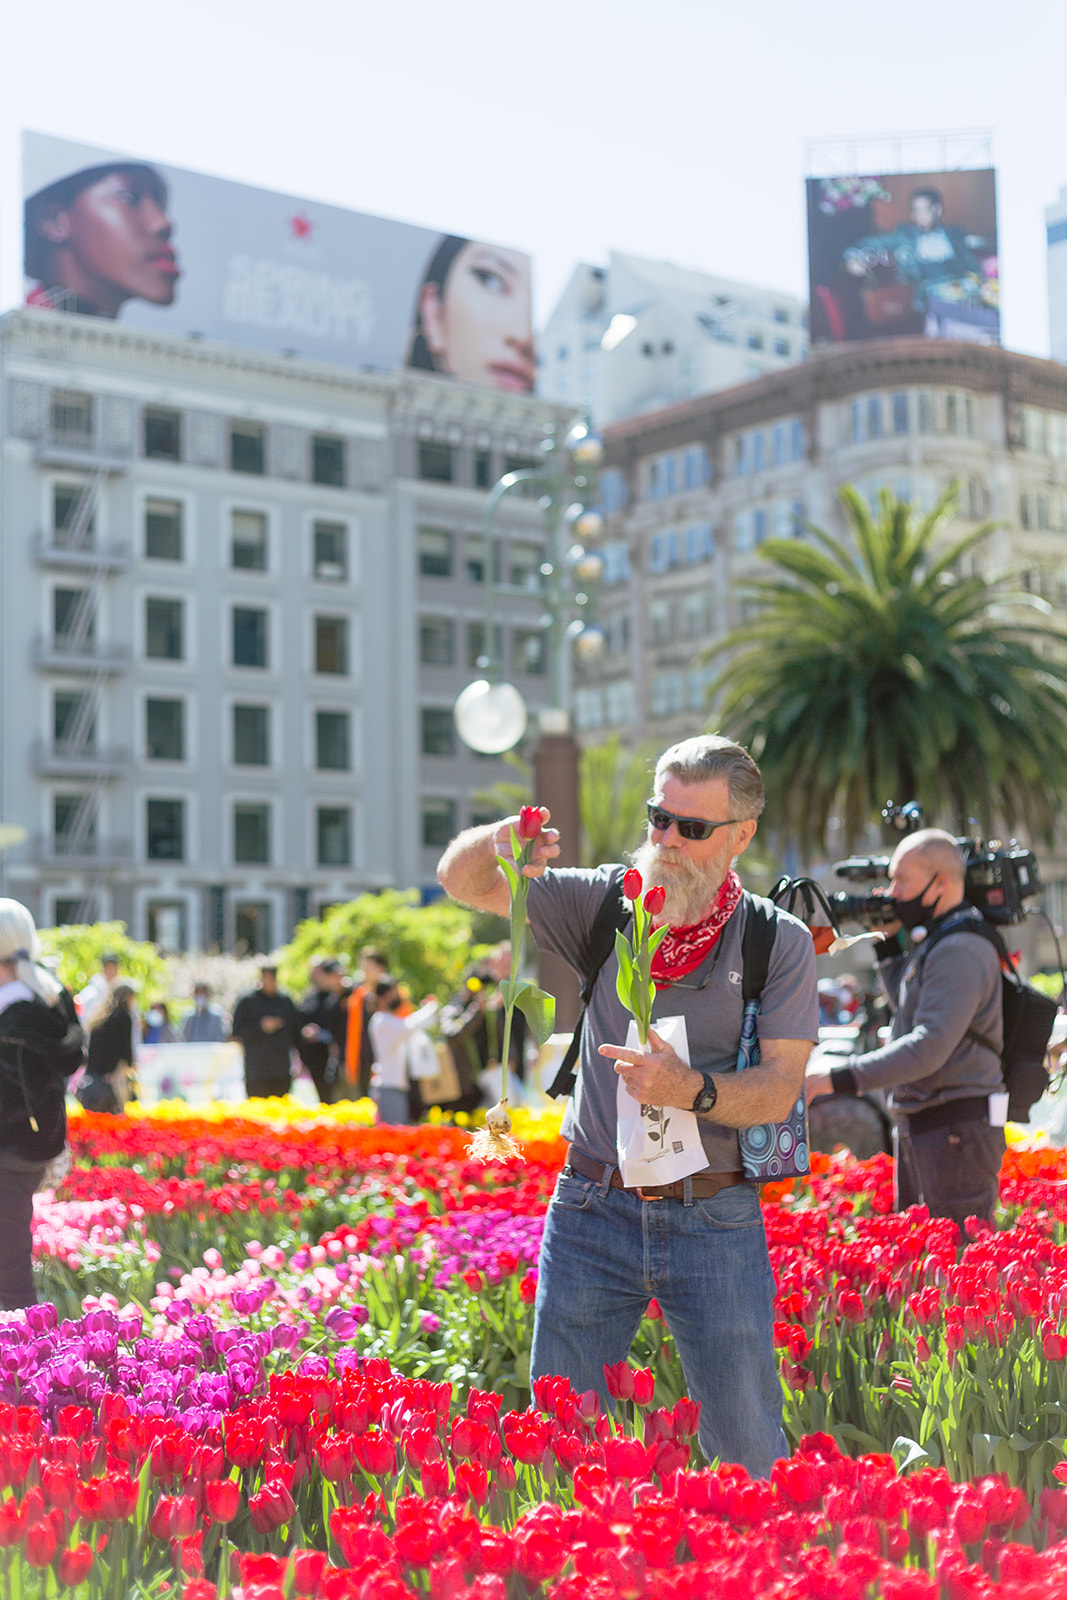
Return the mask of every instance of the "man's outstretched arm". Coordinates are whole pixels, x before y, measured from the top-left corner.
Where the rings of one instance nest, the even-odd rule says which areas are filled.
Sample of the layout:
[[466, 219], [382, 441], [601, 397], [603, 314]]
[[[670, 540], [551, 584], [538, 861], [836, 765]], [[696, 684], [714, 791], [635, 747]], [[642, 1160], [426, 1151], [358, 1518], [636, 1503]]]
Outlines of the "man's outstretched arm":
[[[498, 863], [497, 855], [512, 861], [511, 830], [518, 827], [518, 817], [511, 817], [497, 823], [469, 829], [457, 836], [446, 849], [438, 865], [437, 876], [449, 897], [471, 907], [506, 917], [510, 910], [510, 893], [507, 880]], [[527, 877], [541, 877], [550, 860], [559, 854], [558, 831], [546, 826], [551, 817], [546, 807], [541, 807], [542, 830], [534, 843], [529, 863], [524, 870]]]

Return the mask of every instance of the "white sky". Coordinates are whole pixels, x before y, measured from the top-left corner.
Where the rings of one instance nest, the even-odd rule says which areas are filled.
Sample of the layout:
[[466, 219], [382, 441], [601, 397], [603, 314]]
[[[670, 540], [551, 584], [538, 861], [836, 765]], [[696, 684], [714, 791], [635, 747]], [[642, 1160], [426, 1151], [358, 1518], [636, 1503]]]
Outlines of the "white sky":
[[966, 6], [904, 0], [876, 7], [851, 0], [516, 0], [189, 0], [166, 6], [143, 0], [52, 0], [6, 7], [0, 74], [0, 305], [20, 301], [18, 132], [27, 128], [530, 250], [534, 258], [537, 317], [543, 320], [577, 259], [603, 261], [613, 247], [807, 295], [803, 142], [820, 137], [991, 128], [998, 187], [1005, 344], [1047, 355], [1044, 208], [1067, 182], [1063, 95], [1067, 8], [1062, 0], [970, 0]]

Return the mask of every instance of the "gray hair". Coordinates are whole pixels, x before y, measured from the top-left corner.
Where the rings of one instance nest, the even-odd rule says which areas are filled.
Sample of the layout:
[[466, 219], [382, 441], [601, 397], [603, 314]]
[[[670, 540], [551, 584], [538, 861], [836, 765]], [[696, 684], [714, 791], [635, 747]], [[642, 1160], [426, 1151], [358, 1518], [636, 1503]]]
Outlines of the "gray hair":
[[655, 781], [658, 788], [663, 778], [669, 774], [688, 786], [723, 778], [727, 779], [730, 808], [736, 820], [758, 819], [765, 805], [764, 788], [758, 765], [742, 746], [720, 735], [700, 735], [685, 740], [671, 747], [660, 756], [655, 769]]
[[54, 976], [38, 963], [40, 949], [34, 920], [26, 907], [13, 899], [0, 898], [0, 960], [13, 965], [17, 978], [49, 1005], [55, 1005], [62, 992], [62, 986]]

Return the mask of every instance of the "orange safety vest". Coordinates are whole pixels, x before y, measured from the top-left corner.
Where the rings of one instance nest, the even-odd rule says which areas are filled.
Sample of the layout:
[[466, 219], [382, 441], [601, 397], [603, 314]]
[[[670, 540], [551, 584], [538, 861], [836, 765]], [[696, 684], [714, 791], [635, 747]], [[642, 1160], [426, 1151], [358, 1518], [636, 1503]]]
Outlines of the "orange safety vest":
[[[344, 1065], [346, 1082], [350, 1085], [357, 1085], [359, 1081], [363, 1032], [363, 1023], [366, 998], [372, 993], [370, 985], [362, 984], [352, 990], [348, 998]], [[398, 1015], [405, 1016], [411, 1014], [415, 1008], [410, 1000], [404, 1000], [398, 1010]]]

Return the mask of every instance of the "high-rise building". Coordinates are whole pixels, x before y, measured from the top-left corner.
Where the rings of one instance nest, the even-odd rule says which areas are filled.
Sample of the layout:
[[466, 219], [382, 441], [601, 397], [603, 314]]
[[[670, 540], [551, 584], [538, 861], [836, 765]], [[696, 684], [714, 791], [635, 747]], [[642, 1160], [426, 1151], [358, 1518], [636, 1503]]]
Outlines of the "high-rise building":
[[549, 399], [589, 409], [597, 426], [605, 426], [738, 384], [805, 360], [809, 346], [806, 305], [795, 297], [666, 263], [612, 251], [607, 268], [579, 263], [541, 334], [540, 392]]
[[485, 654], [485, 579], [504, 576], [492, 649], [535, 713], [548, 699], [540, 585], [546, 529], [535, 500], [507, 499], [491, 553], [483, 545], [485, 492], [502, 472], [535, 461], [546, 430], [570, 415], [545, 402], [416, 372], [366, 373], [36, 308], [0, 318], [0, 496], [0, 821], [27, 829], [26, 841], [0, 854], [0, 892], [25, 900], [41, 924], [114, 916], [165, 947], [273, 948], [300, 919], [367, 889], [416, 886], [432, 894], [440, 848], [458, 829], [497, 811], [479, 797], [509, 770], [463, 747], [452, 724], [452, 705]]
[[1046, 228], [1050, 340], [1050, 352], [1053, 360], [1067, 364], [1067, 187], [1062, 187], [1057, 201], [1045, 209]]

